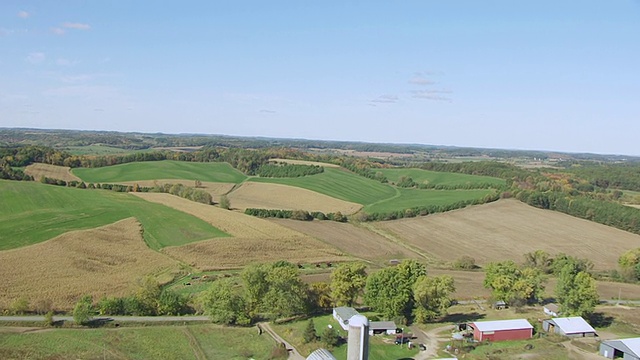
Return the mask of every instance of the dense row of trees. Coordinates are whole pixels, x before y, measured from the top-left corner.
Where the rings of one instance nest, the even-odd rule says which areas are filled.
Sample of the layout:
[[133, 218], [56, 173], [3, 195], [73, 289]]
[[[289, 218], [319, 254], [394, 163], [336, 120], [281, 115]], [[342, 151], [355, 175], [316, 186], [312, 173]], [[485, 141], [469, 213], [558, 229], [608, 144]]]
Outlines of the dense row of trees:
[[396, 211], [384, 212], [358, 213], [357, 217], [359, 221], [382, 221], [416, 217], [417, 216], [425, 216], [431, 214], [445, 212], [466, 207], [470, 205], [475, 205], [487, 203], [499, 200], [500, 196], [497, 192], [485, 196], [485, 197], [472, 200], [463, 200], [444, 205], [425, 205]]
[[278, 218], [291, 219], [305, 221], [309, 221], [314, 219], [323, 220], [330, 220], [340, 222], [346, 222], [348, 218], [340, 212], [332, 213], [325, 213], [317, 211], [310, 212], [303, 210], [293, 210], [271, 209], [267, 209], [247, 208], [244, 212], [245, 214], [263, 218]]
[[610, 164], [597, 164], [584, 162], [576, 166], [572, 166], [562, 171], [586, 180], [595, 187], [629, 190], [640, 191], [640, 164], [634, 163]]
[[324, 167], [316, 165], [307, 165], [293, 164], [279, 163], [275, 164], [271, 163], [266, 163], [268, 164], [261, 165], [258, 170], [256, 175], [261, 177], [278, 178], [292, 178], [319, 174], [324, 172]]

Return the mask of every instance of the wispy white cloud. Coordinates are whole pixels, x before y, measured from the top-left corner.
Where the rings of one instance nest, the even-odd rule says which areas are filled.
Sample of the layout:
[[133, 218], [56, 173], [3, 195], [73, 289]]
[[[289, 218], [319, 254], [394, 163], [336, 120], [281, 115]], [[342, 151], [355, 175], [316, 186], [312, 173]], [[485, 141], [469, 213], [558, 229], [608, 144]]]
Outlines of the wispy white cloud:
[[56, 60], [56, 64], [59, 66], [73, 66], [79, 63], [79, 61], [77, 60], [71, 60], [63, 58], [59, 58]]
[[451, 98], [446, 95], [453, 93], [449, 90], [442, 89], [440, 90], [418, 90], [412, 91], [412, 97], [418, 99], [441, 101], [452, 102]]
[[398, 96], [394, 95], [387, 94], [383, 94], [372, 100], [371, 101], [371, 102], [376, 103], [394, 103], [398, 102], [399, 99]]
[[57, 35], [63, 35], [67, 32], [65, 30], [59, 27], [53, 27], [52, 29], [51, 27], [51, 32]]
[[276, 111], [275, 110], [265, 109], [261, 109], [259, 112], [261, 113], [272, 114], [276, 113]]
[[32, 52], [34, 53], [30, 53], [25, 59], [27, 61], [32, 64], [38, 64], [43, 62], [46, 58], [45, 54], [41, 52]]
[[19, 11], [17, 15], [19, 17], [25, 19], [30, 17], [30, 14], [26, 11]]
[[415, 73], [412, 78], [410, 78], [409, 82], [410, 84], [426, 86], [424, 85], [432, 85], [436, 82], [426, 77], [424, 73]]
[[83, 30], [88, 30], [91, 28], [89, 24], [65, 22], [65, 23], [62, 24], [62, 27], [70, 29]]

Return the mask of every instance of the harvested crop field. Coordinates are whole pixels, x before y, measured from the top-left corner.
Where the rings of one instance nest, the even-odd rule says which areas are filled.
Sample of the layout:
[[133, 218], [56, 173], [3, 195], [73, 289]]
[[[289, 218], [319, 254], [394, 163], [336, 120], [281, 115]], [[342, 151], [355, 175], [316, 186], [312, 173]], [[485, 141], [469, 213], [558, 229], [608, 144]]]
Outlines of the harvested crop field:
[[529, 206], [516, 200], [501, 200], [496, 202], [424, 217], [383, 222], [374, 225], [379, 229], [405, 240], [411, 245], [445, 261], [454, 261], [464, 255], [472, 256], [480, 266], [492, 261], [510, 259], [519, 262], [523, 260], [523, 254], [540, 249], [552, 254], [563, 253], [592, 260], [596, 270], [616, 268], [619, 255], [628, 250], [637, 247], [640, 242], [640, 236], [610, 227], [549, 210], [543, 210]]
[[163, 252], [191, 264], [204, 271], [228, 268], [236, 268], [252, 263], [279, 260], [287, 260], [293, 262], [305, 262], [344, 261], [353, 259], [335, 248], [309, 236], [272, 222], [236, 212], [194, 202], [167, 194], [155, 193], [136, 193], [136, 195], [148, 201], [159, 203], [195, 216], [234, 236], [233, 238], [207, 240], [185, 246], [164, 248]]
[[82, 181], [81, 179], [71, 173], [71, 169], [67, 167], [39, 163], [35, 163], [25, 167], [24, 173], [31, 176], [37, 181], [43, 176], [49, 178], [62, 180], [67, 181]]
[[138, 280], [149, 274], [161, 274], [177, 269], [177, 262], [164, 255], [149, 249], [142, 238], [141, 225], [133, 217], [94, 229], [69, 232], [45, 242], [17, 249], [0, 251], [0, 273], [3, 279], [0, 283], [0, 308], [6, 308], [15, 300], [25, 295], [32, 305], [39, 299], [51, 300], [55, 309], [64, 310], [71, 309], [76, 301], [83, 295], [90, 294], [95, 298], [107, 295], [112, 296], [126, 296], [136, 289]]
[[208, 240], [179, 247], [168, 247], [162, 250], [166, 254], [186, 262], [202, 271], [209, 271], [242, 267], [251, 264], [281, 260], [286, 260], [293, 263], [339, 262], [353, 259], [338, 250], [310, 237], [302, 235], [295, 238], [232, 238]]
[[311, 161], [300, 160], [288, 159], [275, 158], [268, 160], [271, 162], [284, 163], [296, 165], [313, 165], [317, 166], [328, 167], [339, 168], [340, 166], [335, 164], [319, 162]]
[[[119, 184], [126, 185], [133, 185], [137, 184], [142, 187], [153, 187], [157, 185], [172, 184], [181, 184], [190, 187], [195, 188], [195, 182], [190, 180], [162, 179], [157, 180], [151, 180], [135, 181], [119, 182]], [[203, 190], [209, 193], [214, 197], [214, 202], [218, 196], [226, 194], [232, 190], [235, 185], [236, 184], [230, 183], [206, 182], [202, 182], [198, 189]]]
[[238, 188], [229, 194], [228, 197], [233, 207], [243, 210], [247, 208], [274, 209], [318, 211], [325, 213], [336, 212], [340, 212], [347, 215], [355, 213], [362, 208], [362, 205], [355, 203], [337, 199], [320, 193], [305, 189], [286, 185], [252, 182], [245, 182]]
[[363, 259], [376, 262], [383, 260], [413, 258], [420, 258], [420, 255], [380, 235], [363, 228], [347, 223], [340, 223], [332, 221], [300, 221], [285, 219], [272, 219], [271, 221], [314, 237], [350, 255]]

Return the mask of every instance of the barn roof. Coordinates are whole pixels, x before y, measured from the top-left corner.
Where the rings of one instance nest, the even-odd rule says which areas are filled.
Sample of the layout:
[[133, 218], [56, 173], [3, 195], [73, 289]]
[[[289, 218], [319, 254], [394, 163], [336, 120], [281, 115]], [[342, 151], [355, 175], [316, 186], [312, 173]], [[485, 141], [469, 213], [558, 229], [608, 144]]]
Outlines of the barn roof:
[[345, 322], [355, 315], [359, 315], [358, 311], [351, 307], [337, 307], [333, 309], [339, 317]]
[[493, 331], [511, 330], [520, 329], [531, 329], [534, 327], [525, 319], [515, 319], [513, 320], [508, 320], [488, 321], [476, 322], [472, 323], [472, 326], [482, 332]]
[[558, 327], [566, 334], [589, 333], [594, 333], [596, 332], [593, 327], [586, 322], [582, 317], [566, 317], [562, 318], [554, 318], [547, 321], [554, 323]]
[[559, 306], [553, 303], [551, 303], [546, 305], [543, 307], [552, 312], [557, 313], [559, 312]]
[[311, 353], [306, 359], [307, 360], [337, 360], [332, 354], [332, 353], [325, 349], [321, 348], [320, 348]]
[[369, 329], [372, 330], [393, 330], [397, 329], [397, 325], [392, 321], [372, 321], [371, 323], [370, 321]]
[[636, 357], [640, 357], [640, 338], [627, 338], [629, 339], [624, 339], [603, 341], [603, 343], [627, 353], [634, 355]]

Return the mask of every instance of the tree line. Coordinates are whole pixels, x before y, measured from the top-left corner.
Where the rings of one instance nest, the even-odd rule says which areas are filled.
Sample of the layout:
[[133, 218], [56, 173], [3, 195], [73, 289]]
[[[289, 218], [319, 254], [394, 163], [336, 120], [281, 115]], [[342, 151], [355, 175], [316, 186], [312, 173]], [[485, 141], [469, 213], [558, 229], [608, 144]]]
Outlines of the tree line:
[[346, 222], [348, 218], [340, 212], [332, 213], [325, 213], [318, 211], [309, 212], [305, 210], [293, 210], [269, 209], [247, 208], [244, 212], [245, 214], [263, 218], [277, 218], [290, 219], [304, 221], [310, 221], [314, 219], [323, 220], [330, 220], [340, 222]]
[[324, 173], [324, 167], [316, 165], [307, 165], [295, 164], [279, 163], [275, 164], [271, 163], [267, 163], [260, 166], [255, 174], [261, 177], [278, 178], [289, 178], [300, 177]]

